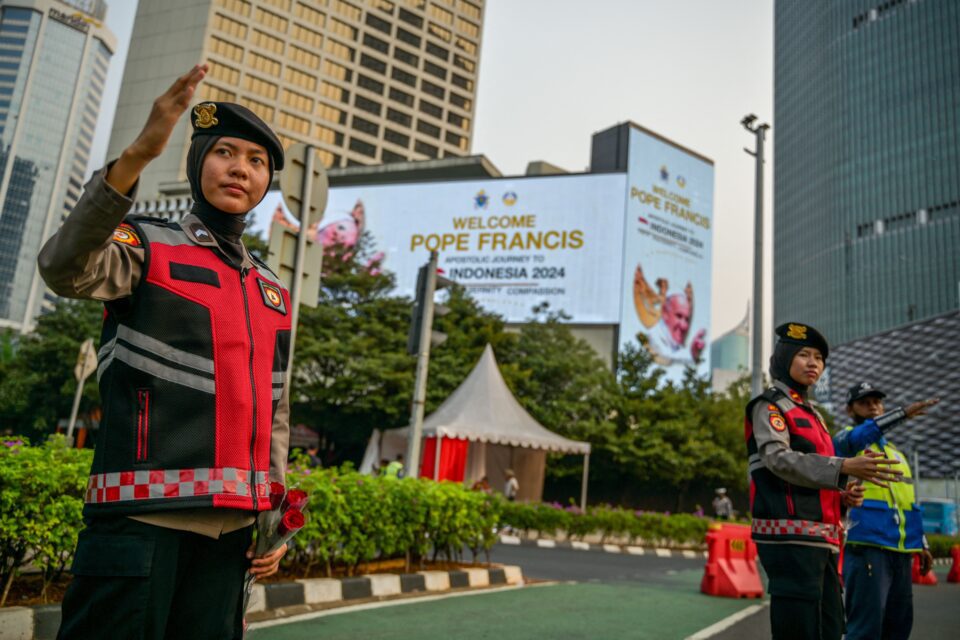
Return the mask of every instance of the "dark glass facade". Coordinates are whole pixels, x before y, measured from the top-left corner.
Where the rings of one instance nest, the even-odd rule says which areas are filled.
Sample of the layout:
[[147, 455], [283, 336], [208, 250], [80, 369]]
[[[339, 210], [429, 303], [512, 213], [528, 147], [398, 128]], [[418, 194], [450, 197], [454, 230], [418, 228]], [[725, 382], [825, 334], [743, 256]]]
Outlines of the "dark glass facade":
[[794, 320], [809, 323], [821, 329], [832, 343], [842, 343], [960, 307], [960, 3], [955, 0], [777, 0], [775, 11], [774, 225], [774, 323]]

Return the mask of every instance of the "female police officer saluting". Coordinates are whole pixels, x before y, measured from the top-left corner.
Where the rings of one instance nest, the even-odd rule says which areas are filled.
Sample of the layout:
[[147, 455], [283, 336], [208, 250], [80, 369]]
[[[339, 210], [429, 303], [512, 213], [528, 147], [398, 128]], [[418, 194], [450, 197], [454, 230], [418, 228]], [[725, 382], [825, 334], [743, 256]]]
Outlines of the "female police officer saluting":
[[72, 571], [74, 578], [64, 600], [60, 638], [239, 638], [242, 634], [242, 583], [246, 571], [262, 577], [274, 573], [285, 548], [267, 557], [252, 559], [251, 534], [255, 514], [268, 508], [269, 480], [283, 482], [288, 444], [287, 399], [284, 384], [290, 334], [289, 296], [274, 274], [248, 254], [240, 239], [245, 215], [264, 197], [274, 172], [283, 166], [283, 149], [273, 132], [249, 110], [230, 103], [203, 103], [192, 109], [193, 137], [186, 164], [195, 206], [180, 224], [126, 215], [133, 202], [137, 180], [145, 166], [160, 154], [208, 68], [198, 64], [155, 101], [144, 129], [120, 158], [93, 176], [73, 211], [38, 256], [41, 273], [51, 289], [61, 296], [102, 300], [105, 305], [98, 376], [104, 412], [84, 506], [85, 530], [81, 532]]
[[[747, 404], [745, 429], [751, 484], [752, 536], [770, 583], [772, 635], [774, 639], [839, 640], [843, 631], [843, 609], [837, 563], [840, 541], [841, 488], [847, 485], [847, 475], [884, 484], [898, 476], [886, 468], [897, 461], [870, 455], [847, 458], [836, 457], [830, 435], [822, 418], [808, 401], [808, 389], [821, 376], [828, 353], [827, 340], [811, 326], [790, 322], [775, 329], [778, 339], [770, 364], [773, 386]], [[845, 501], [853, 506], [862, 501], [862, 487], [851, 487]]]

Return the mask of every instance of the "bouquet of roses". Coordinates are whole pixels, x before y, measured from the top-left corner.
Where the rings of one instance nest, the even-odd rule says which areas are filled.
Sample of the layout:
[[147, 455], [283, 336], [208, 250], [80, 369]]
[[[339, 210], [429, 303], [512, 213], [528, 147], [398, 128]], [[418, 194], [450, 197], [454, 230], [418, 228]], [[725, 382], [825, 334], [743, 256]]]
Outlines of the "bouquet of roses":
[[[295, 488], [285, 489], [283, 484], [271, 481], [269, 501], [272, 508], [259, 514], [256, 524], [257, 536], [255, 554], [257, 558], [272, 553], [291, 540], [294, 535], [303, 527], [306, 521], [305, 511], [309, 496], [305, 491]], [[256, 577], [251, 574], [246, 574], [243, 609], [246, 610]]]

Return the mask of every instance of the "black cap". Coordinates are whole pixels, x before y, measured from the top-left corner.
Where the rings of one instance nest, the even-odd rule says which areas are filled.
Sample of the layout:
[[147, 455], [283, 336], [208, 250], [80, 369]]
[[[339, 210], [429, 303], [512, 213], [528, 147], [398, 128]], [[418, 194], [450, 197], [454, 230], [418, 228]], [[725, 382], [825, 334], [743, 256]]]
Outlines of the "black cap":
[[863, 381], [853, 386], [847, 391], [847, 405], [850, 406], [854, 402], [861, 399], [872, 396], [880, 398], [885, 398], [886, 394], [872, 385], [871, 383]]
[[829, 347], [826, 338], [812, 327], [801, 323], [791, 322], [781, 325], [775, 329], [775, 333], [779, 338], [780, 342], [785, 343], [798, 345], [802, 347], [813, 347], [819, 350], [826, 361], [829, 353]]
[[196, 105], [191, 112], [191, 123], [193, 127], [192, 140], [202, 136], [233, 137], [243, 139], [263, 146], [269, 154], [273, 171], [281, 171], [284, 164], [284, 152], [281, 142], [267, 124], [249, 109], [238, 104], [226, 102], [205, 102]]

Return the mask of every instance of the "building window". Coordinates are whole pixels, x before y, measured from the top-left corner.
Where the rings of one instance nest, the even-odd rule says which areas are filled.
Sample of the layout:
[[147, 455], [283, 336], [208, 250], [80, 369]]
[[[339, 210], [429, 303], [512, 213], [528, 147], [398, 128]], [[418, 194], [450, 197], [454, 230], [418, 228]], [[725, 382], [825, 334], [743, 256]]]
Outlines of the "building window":
[[335, 63], [325, 59], [322, 65], [322, 73], [334, 79], [346, 82], [350, 82], [352, 79], [352, 71], [344, 66]]
[[349, 145], [350, 149], [356, 152], [374, 159], [376, 156], [376, 148], [374, 145], [362, 140], [352, 137], [351, 137]]
[[412, 87], [416, 87], [416, 76], [396, 67], [391, 70], [391, 77], [396, 80], [408, 85]]
[[421, 41], [420, 37], [403, 29], [398, 27], [396, 36], [399, 40], [408, 44], [416, 48], [420, 48]]
[[428, 16], [446, 24], [452, 25], [454, 21], [454, 18], [452, 13], [436, 5], [431, 5], [428, 9], [427, 14]]
[[358, 29], [332, 17], [328, 25], [328, 30], [333, 34], [352, 41], [357, 41]]
[[289, 12], [291, 0], [261, 0], [266, 4], [273, 6], [285, 12]]
[[237, 39], [242, 40], [246, 40], [247, 31], [247, 27], [242, 23], [219, 14], [215, 14], [213, 24], [214, 29], [220, 31]]
[[240, 74], [239, 70], [220, 63], [211, 62], [210, 75], [211, 78], [218, 80], [229, 86], [235, 86], [239, 83]]
[[389, 142], [398, 146], [408, 148], [410, 140], [409, 136], [393, 130], [389, 128], [385, 128], [384, 139]]
[[283, 102], [288, 106], [307, 113], [312, 113], [314, 101], [308, 96], [287, 89], [283, 89]]
[[386, 54], [389, 52], [389, 45], [387, 42], [369, 34], [370, 33], [365, 33], [363, 39], [363, 44], [381, 53]]
[[342, 146], [343, 142], [343, 134], [327, 127], [318, 124], [315, 128], [315, 137], [321, 142], [335, 146]]
[[434, 23], [430, 23], [428, 28], [428, 32], [438, 38], [439, 38], [448, 43], [452, 41], [452, 33], [448, 30]]
[[419, 62], [419, 57], [399, 47], [394, 46], [394, 58], [406, 64], [416, 68]]
[[267, 123], [273, 122], [275, 112], [273, 107], [247, 97], [240, 97], [240, 103], [252, 111]]
[[442, 100], [445, 98], [445, 90], [441, 87], [430, 82], [426, 80], [421, 80], [421, 89], [426, 93]]
[[368, 12], [365, 18], [366, 24], [371, 27], [388, 35], [391, 35], [391, 23], [375, 15]]
[[369, 135], [376, 138], [379, 134], [379, 125], [358, 116], [353, 117], [352, 125], [353, 129]]
[[451, 82], [455, 85], [460, 87], [468, 91], [473, 91], [474, 87], [474, 82], [471, 80], [455, 73], [453, 73], [451, 78]]
[[253, 40], [253, 44], [277, 54], [283, 54], [284, 48], [284, 42], [280, 39], [269, 35], [263, 32], [254, 29]]
[[250, 17], [251, 5], [247, 0], [217, 0], [216, 4], [228, 10], [246, 17]]
[[389, 98], [392, 100], [413, 108], [414, 102], [414, 98], [412, 95], [398, 89], [390, 87]]
[[386, 63], [381, 60], [369, 55], [365, 53], [361, 54], [360, 62], [361, 66], [384, 75], [386, 74], [387, 67]]
[[448, 111], [447, 116], [447, 122], [448, 122], [464, 130], [469, 130], [470, 120], [451, 111]]
[[466, 0], [458, 0], [458, 7], [461, 13], [479, 22], [481, 18], [481, 11], [480, 7]]
[[285, 80], [308, 91], [315, 91], [317, 86], [317, 78], [311, 75], [298, 70], [291, 67], [287, 67], [284, 76]]
[[450, 95], [450, 102], [455, 105], [467, 111], [471, 110], [472, 106], [472, 102], [468, 99], [455, 93], [451, 92]]
[[424, 133], [432, 137], [439, 139], [441, 134], [440, 128], [434, 125], [422, 120], [418, 119], [417, 126], [417, 131]]
[[421, 30], [423, 26], [423, 18], [402, 8], [399, 11], [399, 19]]
[[382, 152], [382, 162], [385, 164], [401, 162], [404, 162], [408, 159], [403, 156], [395, 153], [385, 149]]
[[438, 119], [442, 119], [442, 108], [439, 106], [425, 100], [421, 99], [420, 102], [420, 111], [427, 114], [432, 116]]
[[298, 46], [291, 44], [288, 50], [288, 57], [292, 60], [298, 63], [313, 69], [318, 69], [320, 65], [320, 56]]
[[247, 65], [254, 69], [275, 77], [280, 76], [281, 64], [277, 61], [253, 52], [248, 52], [247, 59]]
[[210, 42], [210, 47], [211, 53], [217, 54], [235, 62], [241, 62], [243, 55], [243, 48], [216, 37], [212, 35]]
[[458, 36], [456, 39], [455, 46], [460, 49], [464, 51], [471, 56], [476, 57], [478, 49], [476, 44], [463, 38]]
[[354, 105], [359, 108], [370, 113], [380, 116], [382, 109], [382, 105], [375, 101], [359, 95], [354, 95]]
[[307, 45], [313, 49], [318, 50], [321, 48], [323, 40], [323, 36], [319, 33], [296, 23], [294, 23], [291, 30], [291, 34], [293, 38]]
[[461, 18], [457, 18], [456, 25], [457, 30], [474, 39], [479, 39], [479, 27], [472, 23]]
[[368, 4], [372, 7], [380, 10], [388, 14], [392, 14], [394, 9], [394, 3], [389, 0], [368, 0]]
[[257, 8], [256, 13], [256, 21], [258, 25], [273, 29], [280, 32], [286, 32], [288, 23], [287, 19], [275, 13], [265, 10], [261, 8]]
[[283, 111], [281, 111], [279, 115], [279, 125], [282, 127], [305, 136], [310, 134], [311, 124], [309, 120], [305, 119]]
[[382, 95], [384, 91], [385, 86], [383, 83], [358, 73], [357, 85], [369, 91]]
[[429, 61], [424, 61], [424, 71], [440, 79], [445, 80], [447, 75], [446, 69]]
[[299, 1], [296, 6], [295, 14], [300, 20], [312, 23], [322, 29], [325, 23], [325, 17], [323, 13]]
[[330, 5], [334, 11], [352, 20], [359, 22], [361, 15], [361, 9], [342, 0], [331, 0]]
[[445, 135], [445, 139], [447, 143], [457, 147], [464, 151], [467, 151], [467, 138], [448, 131]]
[[415, 150], [416, 152], [427, 156], [431, 158], [437, 158], [439, 154], [436, 146], [430, 144], [420, 140], [415, 141]]
[[349, 103], [350, 92], [340, 87], [325, 81], [322, 81], [320, 88], [320, 94], [321, 96], [336, 102]]
[[244, 88], [247, 90], [272, 100], [275, 100], [278, 94], [278, 89], [277, 85], [252, 75], [246, 75], [244, 81]]
[[324, 45], [324, 50], [335, 57], [336, 57], [353, 62], [355, 53], [353, 49], [343, 44], [328, 38]]
[[225, 90], [208, 83], [204, 83], [200, 85], [201, 87], [202, 101], [227, 102], [236, 102], [236, 94], [230, 91]]
[[317, 115], [324, 120], [336, 124], [346, 124], [346, 113], [342, 110], [325, 104], [321, 102], [317, 106]]
[[410, 127], [412, 124], [412, 117], [400, 111], [388, 107], [387, 114], [387, 119], [393, 122], [401, 125], [405, 127]]
[[454, 54], [453, 58], [453, 62], [454, 66], [459, 67], [465, 71], [472, 73], [477, 70], [477, 63], [472, 60], [469, 60], [460, 55]]
[[449, 60], [449, 51], [445, 48], [428, 41], [426, 44], [426, 51], [430, 54], [445, 61]]

